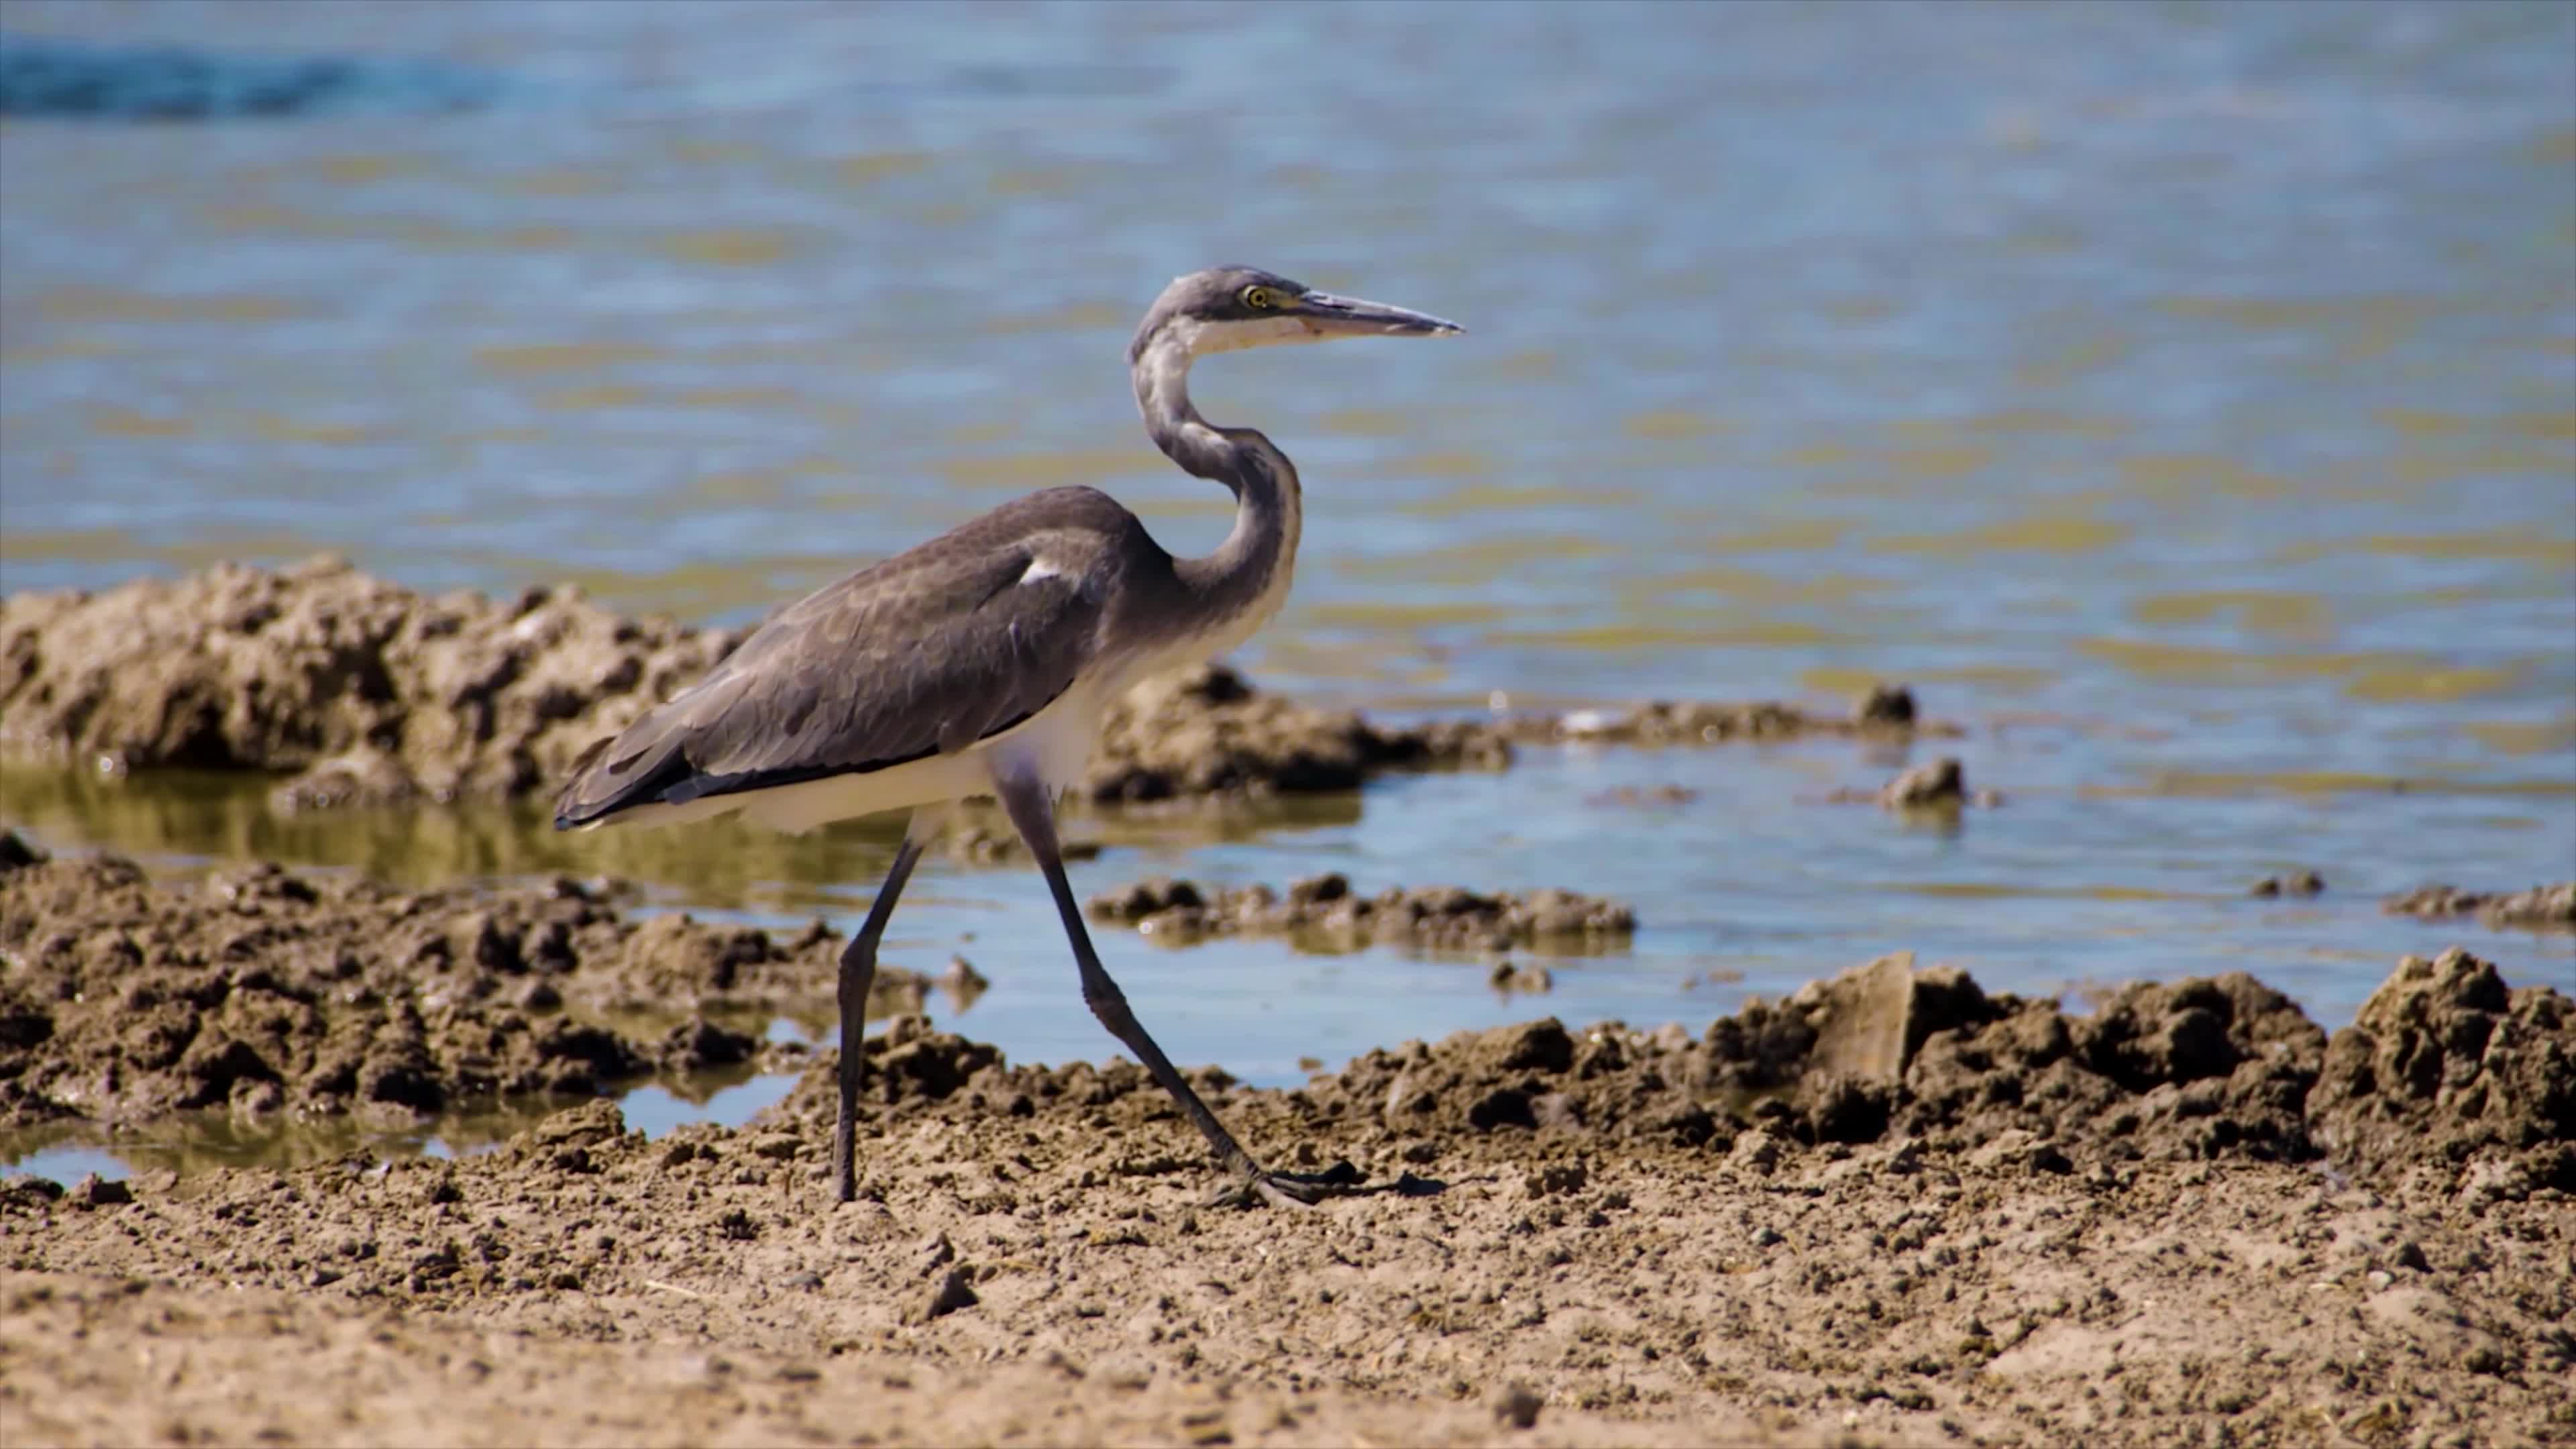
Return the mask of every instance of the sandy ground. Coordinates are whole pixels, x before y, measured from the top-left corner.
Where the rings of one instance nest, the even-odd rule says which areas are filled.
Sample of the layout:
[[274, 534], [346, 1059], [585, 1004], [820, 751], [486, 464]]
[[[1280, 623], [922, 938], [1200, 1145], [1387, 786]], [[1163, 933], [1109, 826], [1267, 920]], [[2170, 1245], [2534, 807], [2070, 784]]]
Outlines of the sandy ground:
[[[20, 1177], [0, 1189], [0, 1415], [11, 1443], [1534, 1443], [2497, 1444], [2575, 1442], [2576, 1009], [2553, 991], [2507, 990], [2483, 961], [2458, 953], [2401, 964], [2352, 1027], [2329, 1036], [2250, 978], [2126, 988], [2081, 1018], [1892, 958], [1690, 1032], [1533, 1024], [1375, 1052], [1287, 1092], [1196, 1074], [1252, 1150], [1285, 1167], [1350, 1166], [1356, 1194], [1304, 1211], [1218, 1209], [1197, 1141], [1133, 1064], [1030, 1069], [906, 1016], [869, 1042], [862, 1200], [832, 1204], [824, 1178], [834, 1054], [821, 1053], [792, 1097], [739, 1132], [700, 1125], [648, 1143], [603, 1099], [568, 1108], [490, 1152], [456, 1161], [345, 1160], [63, 1186]], [[20, 1001], [5, 1067], [21, 1080], [95, 1036], [34, 1040]], [[11, 899], [75, 870], [93, 862], [19, 867]], [[199, 904], [145, 896], [118, 907], [142, 921]]]

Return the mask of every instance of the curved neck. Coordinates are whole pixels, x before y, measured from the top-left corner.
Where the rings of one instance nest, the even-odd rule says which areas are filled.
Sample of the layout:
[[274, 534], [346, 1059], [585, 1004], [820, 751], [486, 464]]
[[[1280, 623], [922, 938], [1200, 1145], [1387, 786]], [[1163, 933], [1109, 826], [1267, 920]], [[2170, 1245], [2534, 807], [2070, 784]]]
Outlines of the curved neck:
[[1256, 429], [1215, 427], [1199, 415], [1188, 396], [1187, 379], [1193, 355], [1185, 339], [1167, 334], [1153, 339], [1135, 358], [1133, 373], [1137, 401], [1148, 432], [1162, 452], [1189, 473], [1226, 484], [1237, 499], [1237, 514], [1226, 538], [1211, 555], [1174, 561], [1175, 572], [1209, 632], [1228, 646], [1259, 625], [1284, 597], [1301, 530], [1302, 494], [1296, 470], [1284, 454]]

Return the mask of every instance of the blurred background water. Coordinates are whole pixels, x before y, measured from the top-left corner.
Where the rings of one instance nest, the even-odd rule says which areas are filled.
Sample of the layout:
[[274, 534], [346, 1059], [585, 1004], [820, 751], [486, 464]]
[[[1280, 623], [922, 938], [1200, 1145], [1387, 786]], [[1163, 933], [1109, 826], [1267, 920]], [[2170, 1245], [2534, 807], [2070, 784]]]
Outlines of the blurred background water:
[[[198, 4], [12, 0], [0, 22], [0, 585], [52, 589], [330, 550], [422, 589], [575, 580], [615, 607], [731, 623], [1035, 486], [1086, 481], [1115, 491], [1177, 552], [1213, 546], [1230, 501], [1162, 461], [1136, 428], [1121, 350], [1140, 307], [1175, 272], [1236, 259], [1462, 320], [1465, 340], [1225, 357], [1196, 380], [1209, 416], [1263, 427], [1301, 463], [1311, 504], [1296, 597], [1238, 659], [1261, 685], [1392, 714], [1660, 697], [1834, 696], [1885, 677], [1974, 731], [1956, 751], [2008, 804], [1943, 829], [1822, 800], [1906, 762], [1843, 744], [1671, 751], [1531, 750], [1508, 776], [1430, 776], [1224, 822], [1089, 818], [1085, 890], [1167, 870], [1230, 883], [1341, 869], [1359, 884], [1569, 885], [1633, 901], [1645, 925], [1629, 951], [1551, 963], [1549, 996], [1496, 995], [1483, 961], [1102, 943], [1172, 1054], [1275, 1083], [1369, 1046], [1534, 1015], [1692, 1022], [1895, 948], [2021, 991], [2249, 968], [2337, 1025], [2403, 953], [2467, 943], [2522, 983], [2576, 978], [2570, 939], [2389, 919], [2378, 898], [2431, 878], [2499, 888], [2576, 875], [2576, 6], [2554, 3], [1182, 6], [400, 0]], [[108, 845], [174, 869], [255, 853], [417, 880], [621, 867], [670, 907], [776, 925], [861, 911], [890, 840], [867, 826], [791, 844], [720, 833], [689, 854], [547, 836], [534, 810], [423, 811], [286, 822], [240, 784], [10, 775], [6, 814], [58, 849]], [[1106, 1057], [1033, 874], [933, 865], [897, 920], [889, 959], [928, 970], [963, 949], [996, 983], [955, 1025], [1026, 1059]], [[2252, 901], [2250, 880], [2292, 866], [2324, 873], [2322, 898]], [[1665, 809], [1602, 804], [1605, 791], [1673, 785], [1698, 796]], [[736, 1116], [776, 1085], [728, 1088]]]

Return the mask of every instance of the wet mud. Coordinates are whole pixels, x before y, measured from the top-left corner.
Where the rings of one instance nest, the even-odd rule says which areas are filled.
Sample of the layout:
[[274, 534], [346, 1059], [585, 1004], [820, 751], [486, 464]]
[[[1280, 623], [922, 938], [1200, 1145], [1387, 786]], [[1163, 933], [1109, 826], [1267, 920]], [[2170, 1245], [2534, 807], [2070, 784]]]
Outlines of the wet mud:
[[[10, 834], [0, 887], [0, 1126], [19, 1127], [74, 1117], [116, 1127], [201, 1108], [227, 1108], [237, 1116], [362, 1114], [397, 1120], [446, 1112], [475, 1100], [544, 1092], [585, 1096], [640, 1076], [698, 1073], [792, 1050], [763, 1044], [758, 1031], [774, 1015], [827, 1019], [841, 938], [819, 923], [792, 939], [665, 914], [629, 921], [610, 902], [614, 887], [562, 878], [543, 888], [401, 892], [347, 873], [298, 873], [267, 864], [222, 871], [192, 883], [156, 883], [131, 861], [112, 856], [47, 861]], [[881, 1015], [922, 1008], [931, 980], [881, 967], [871, 1007]]]
[[1354, 790], [1370, 776], [1392, 770], [1450, 768], [1501, 769], [1511, 762], [1511, 746], [1500, 729], [1483, 721], [1440, 721], [1403, 726], [1381, 726], [1354, 710], [1323, 710], [1255, 690], [1240, 674], [1223, 664], [1205, 664], [1141, 684], [1108, 711], [1086, 792], [1097, 803], [1146, 803], [1191, 796]]
[[2351, 1029], [2329, 1036], [2248, 977], [2128, 987], [2082, 1017], [1891, 958], [1690, 1031], [1539, 1022], [1372, 1052], [1295, 1090], [1247, 1090], [1210, 1068], [1192, 1075], [1255, 1152], [1286, 1166], [1350, 1162], [1367, 1183], [1416, 1185], [1293, 1213], [1204, 1207], [1213, 1179], [1195, 1137], [1136, 1065], [1026, 1067], [909, 1017], [866, 1044], [861, 1201], [827, 1201], [833, 1054], [821, 1053], [787, 1101], [739, 1131], [697, 1125], [649, 1142], [604, 1101], [559, 1113], [489, 1154], [452, 1162], [347, 1160], [291, 1170], [140, 1175], [126, 1191], [15, 1181], [0, 1197], [9, 1413], [49, 1442], [439, 1438], [459, 1442], [938, 1442], [1011, 1437], [1174, 1443], [2487, 1443], [2566, 1437], [2576, 1182], [2564, 1092], [2576, 1019], [2556, 992], [2504, 989], [2484, 962], [2459, 953], [2403, 964]]
[[2494, 929], [2576, 929], [2576, 881], [2512, 892], [2483, 892], [2439, 884], [2428, 885], [2386, 901], [2384, 908], [2388, 913], [2414, 916], [2428, 920], [2473, 919]]
[[614, 731], [724, 657], [747, 632], [698, 630], [660, 619], [628, 620], [590, 602], [576, 589], [531, 589], [509, 601], [463, 591], [429, 597], [356, 571], [344, 560], [324, 556], [281, 572], [224, 564], [174, 581], [142, 580], [101, 592], [20, 593], [0, 602], [0, 747], [13, 755], [117, 771], [177, 767], [290, 773], [273, 798], [288, 809], [421, 796], [512, 795], [541, 790], [599, 735]]
[[1338, 872], [1295, 881], [1282, 891], [1260, 883], [1231, 889], [1161, 877], [1092, 896], [1086, 907], [1092, 920], [1124, 926], [1169, 943], [1228, 935], [1286, 936], [1347, 949], [1381, 943], [1428, 949], [1497, 951], [1538, 944], [1573, 950], [1627, 940], [1636, 929], [1634, 910], [1619, 902], [1556, 887], [1531, 892], [1484, 894], [1458, 887], [1391, 888], [1363, 896]]

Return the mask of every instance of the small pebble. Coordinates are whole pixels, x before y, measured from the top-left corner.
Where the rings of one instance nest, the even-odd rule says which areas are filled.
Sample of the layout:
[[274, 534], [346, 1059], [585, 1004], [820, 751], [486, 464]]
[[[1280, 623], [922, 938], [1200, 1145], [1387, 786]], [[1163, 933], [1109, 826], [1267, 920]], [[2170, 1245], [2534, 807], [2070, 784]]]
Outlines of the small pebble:
[[1517, 1429], [1529, 1429], [1537, 1424], [1544, 1402], [1543, 1398], [1524, 1385], [1515, 1384], [1507, 1387], [1493, 1402], [1494, 1417], [1504, 1425]]

